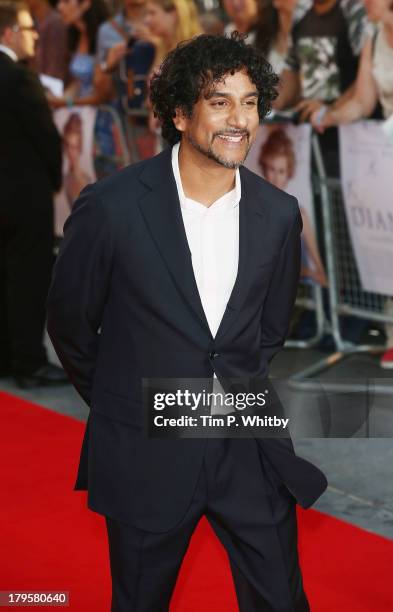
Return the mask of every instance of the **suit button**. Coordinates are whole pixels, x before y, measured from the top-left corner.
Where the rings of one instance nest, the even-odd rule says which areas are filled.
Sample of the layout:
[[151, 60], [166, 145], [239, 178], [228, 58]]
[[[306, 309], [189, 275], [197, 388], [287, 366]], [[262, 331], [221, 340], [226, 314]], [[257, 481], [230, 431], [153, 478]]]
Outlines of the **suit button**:
[[219, 356], [219, 353], [213, 351], [212, 350], [209, 354], [210, 359], [214, 359]]

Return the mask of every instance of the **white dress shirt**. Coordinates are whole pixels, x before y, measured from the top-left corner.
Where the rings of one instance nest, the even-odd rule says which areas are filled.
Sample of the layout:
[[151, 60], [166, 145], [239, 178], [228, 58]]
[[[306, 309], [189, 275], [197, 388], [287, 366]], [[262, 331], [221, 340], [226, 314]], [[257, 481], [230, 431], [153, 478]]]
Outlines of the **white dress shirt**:
[[[178, 158], [180, 142], [172, 147], [172, 166], [178, 192], [183, 220], [189, 247], [191, 252], [193, 271], [204, 311], [213, 337], [215, 337], [227, 305], [237, 276], [239, 253], [239, 203], [241, 195], [241, 184], [239, 170], [235, 172], [235, 188], [223, 195], [208, 207], [201, 203], [185, 196], [182, 185], [179, 167]], [[224, 392], [214, 373], [213, 393]], [[211, 413], [217, 412], [221, 414], [226, 411], [216, 405], [217, 410], [211, 409]]]
[[18, 61], [18, 57], [16, 53], [10, 48], [4, 45], [0, 44], [0, 52], [2, 52], [10, 57], [13, 61], [17, 62]]
[[178, 191], [182, 215], [189, 247], [191, 252], [193, 269], [202, 304], [213, 338], [216, 335], [237, 276], [239, 251], [239, 203], [241, 195], [240, 171], [236, 169], [235, 188], [222, 196], [208, 207], [203, 204], [185, 196], [181, 180], [178, 161], [179, 142], [172, 148], [172, 165]]

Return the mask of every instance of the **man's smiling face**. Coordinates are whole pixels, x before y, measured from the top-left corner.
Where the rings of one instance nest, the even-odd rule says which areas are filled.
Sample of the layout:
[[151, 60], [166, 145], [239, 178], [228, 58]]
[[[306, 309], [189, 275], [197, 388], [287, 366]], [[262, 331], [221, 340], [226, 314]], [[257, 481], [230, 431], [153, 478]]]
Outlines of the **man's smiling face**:
[[232, 74], [225, 75], [222, 81], [213, 84], [203, 93], [193, 108], [192, 117], [186, 117], [179, 110], [174, 121], [177, 129], [182, 132], [182, 140], [186, 140], [196, 151], [226, 168], [237, 168], [243, 163], [255, 138], [259, 123], [258, 102], [258, 91], [245, 70], [241, 70]]

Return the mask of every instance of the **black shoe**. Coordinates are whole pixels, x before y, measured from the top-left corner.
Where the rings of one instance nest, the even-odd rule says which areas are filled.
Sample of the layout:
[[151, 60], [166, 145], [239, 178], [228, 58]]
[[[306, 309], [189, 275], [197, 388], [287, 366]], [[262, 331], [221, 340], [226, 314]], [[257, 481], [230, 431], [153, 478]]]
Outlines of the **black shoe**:
[[67, 383], [69, 380], [63, 369], [53, 364], [46, 364], [30, 374], [14, 374], [14, 376], [16, 383], [20, 388], [27, 389], [34, 388], [40, 386], [48, 386]]

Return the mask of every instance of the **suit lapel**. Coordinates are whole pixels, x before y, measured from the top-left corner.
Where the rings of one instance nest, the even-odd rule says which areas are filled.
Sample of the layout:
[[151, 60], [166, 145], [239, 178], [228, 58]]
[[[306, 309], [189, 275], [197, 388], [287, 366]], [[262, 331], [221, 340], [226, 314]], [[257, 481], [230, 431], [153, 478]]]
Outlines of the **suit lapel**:
[[262, 205], [263, 201], [258, 195], [259, 189], [259, 185], [252, 185], [248, 175], [248, 171], [240, 166], [241, 188], [241, 199], [239, 203], [239, 260], [237, 277], [225, 311], [216, 335], [216, 340], [221, 339], [224, 334], [226, 334], [237, 318], [247, 294], [248, 284], [253, 272], [253, 267], [255, 264], [255, 255], [263, 236], [264, 210]]
[[211, 335], [198, 290], [193, 270], [191, 256], [181, 212], [180, 203], [171, 162], [171, 148], [167, 148], [160, 154], [152, 159], [150, 165], [146, 166], [139, 179], [151, 189], [140, 199], [139, 206], [154, 241], [167, 266], [169, 271], [178, 290]]
[[[178, 290], [197, 316], [212, 338], [195, 279], [190, 251], [181, 212], [179, 199], [171, 162], [171, 147], [151, 160], [141, 173], [140, 179], [150, 190], [140, 199], [139, 206], [150, 232]], [[220, 339], [230, 328], [237, 317], [247, 293], [248, 282], [253, 270], [253, 259], [263, 235], [264, 215], [261, 197], [258, 198], [259, 184], [254, 185], [249, 172], [241, 166], [240, 171], [242, 196], [239, 205], [239, 262], [236, 280], [215, 338]]]

